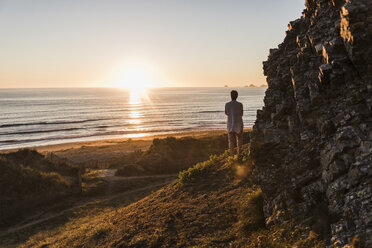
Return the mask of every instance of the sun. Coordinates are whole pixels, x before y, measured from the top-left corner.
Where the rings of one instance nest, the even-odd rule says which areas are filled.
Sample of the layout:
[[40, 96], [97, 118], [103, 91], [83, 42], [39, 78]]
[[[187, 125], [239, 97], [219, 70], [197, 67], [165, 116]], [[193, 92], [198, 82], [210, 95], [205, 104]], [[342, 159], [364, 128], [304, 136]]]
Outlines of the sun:
[[118, 78], [116, 84], [115, 82], [115, 87], [120, 88], [127, 89], [138, 94], [143, 92], [148, 88], [154, 87], [154, 83], [152, 78], [151, 76], [151, 72], [145, 65], [136, 63], [131, 63], [133, 64], [128, 64], [123, 67], [119, 77]]
[[130, 105], [141, 105], [144, 101], [148, 102], [152, 102], [148, 94], [148, 89], [157, 87], [157, 83], [155, 83], [159, 81], [159, 75], [153, 66], [145, 61], [139, 60], [128, 60], [130, 61], [119, 63], [113, 68], [112, 81], [111, 87], [122, 89], [129, 92], [129, 101], [128, 101]]

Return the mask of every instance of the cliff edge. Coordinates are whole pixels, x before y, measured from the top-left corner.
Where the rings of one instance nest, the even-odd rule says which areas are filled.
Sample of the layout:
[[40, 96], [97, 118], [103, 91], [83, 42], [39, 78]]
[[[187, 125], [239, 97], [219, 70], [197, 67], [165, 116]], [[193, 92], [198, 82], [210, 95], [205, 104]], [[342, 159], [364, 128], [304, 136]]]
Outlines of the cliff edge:
[[252, 138], [251, 153], [254, 160], [256, 176], [264, 196], [264, 211], [267, 226], [284, 223], [291, 219], [295, 219], [297, 223], [310, 225], [319, 231], [330, 244], [339, 247], [351, 242], [352, 238], [361, 240], [366, 247], [372, 247], [372, 117], [371, 113], [372, 103], [372, 0], [307, 0], [302, 17], [290, 23], [284, 42], [275, 49], [271, 49], [268, 59], [263, 65], [268, 84], [263, 109], [258, 111]]

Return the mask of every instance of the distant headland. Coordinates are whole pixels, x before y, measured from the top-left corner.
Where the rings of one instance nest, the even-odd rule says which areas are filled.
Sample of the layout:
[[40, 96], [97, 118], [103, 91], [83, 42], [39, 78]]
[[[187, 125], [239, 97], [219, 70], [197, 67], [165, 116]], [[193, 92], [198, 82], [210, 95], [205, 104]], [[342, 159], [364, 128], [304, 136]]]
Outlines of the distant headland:
[[[248, 85], [249, 84], [245, 85], [244, 84], [244, 88], [266, 88], [267, 86], [267, 84], [256, 85], [254, 84], [250, 84]], [[225, 88], [231, 87], [228, 85], [224, 85]]]

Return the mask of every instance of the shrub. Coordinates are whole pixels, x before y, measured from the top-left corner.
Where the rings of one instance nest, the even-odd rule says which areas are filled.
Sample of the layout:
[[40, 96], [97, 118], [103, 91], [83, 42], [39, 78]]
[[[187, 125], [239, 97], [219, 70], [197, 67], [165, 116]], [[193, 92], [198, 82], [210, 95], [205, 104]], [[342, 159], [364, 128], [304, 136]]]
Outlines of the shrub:
[[265, 219], [263, 211], [263, 199], [261, 190], [258, 190], [253, 193], [249, 194], [246, 199], [242, 203], [239, 209], [239, 228], [242, 233], [245, 234], [252, 232], [265, 227]]
[[182, 187], [194, 182], [197, 179], [204, 176], [208, 173], [211, 166], [222, 159], [225, 155], [224, 154], [219, 156], [215, 155], [211, 155], [209, 160], [205, 161], [206, 162], [201, 162], [190, 168], [179, 173], [178, 186]]

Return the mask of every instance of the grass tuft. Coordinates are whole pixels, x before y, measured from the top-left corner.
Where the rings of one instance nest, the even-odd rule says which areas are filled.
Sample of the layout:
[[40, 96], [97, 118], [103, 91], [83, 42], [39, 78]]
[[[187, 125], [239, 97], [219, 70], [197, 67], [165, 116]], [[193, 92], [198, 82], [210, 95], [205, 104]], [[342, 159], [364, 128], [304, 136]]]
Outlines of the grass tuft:
[[241, 233], [245, 235], [253, 231], [256, 231], [260, 229], [265, 228], [265, 219], [263, 211], [263, 198], [261, 190], [254, 191], [256, 192], [248, 194], [246, 198], [243, 200], [239, 209], [239, 229]]
[[211, 155], [209, 160], [196, 164], [195, 166], [183, 171], [179, 173], [178, 185], [181, 189], [182, 188], [190, 184], [195, 182], [199, 179], [207, 175], [211, 167], [217, 163], [219, 161], [225, 157], [225, 154], [219, 156], [215, 155]]

